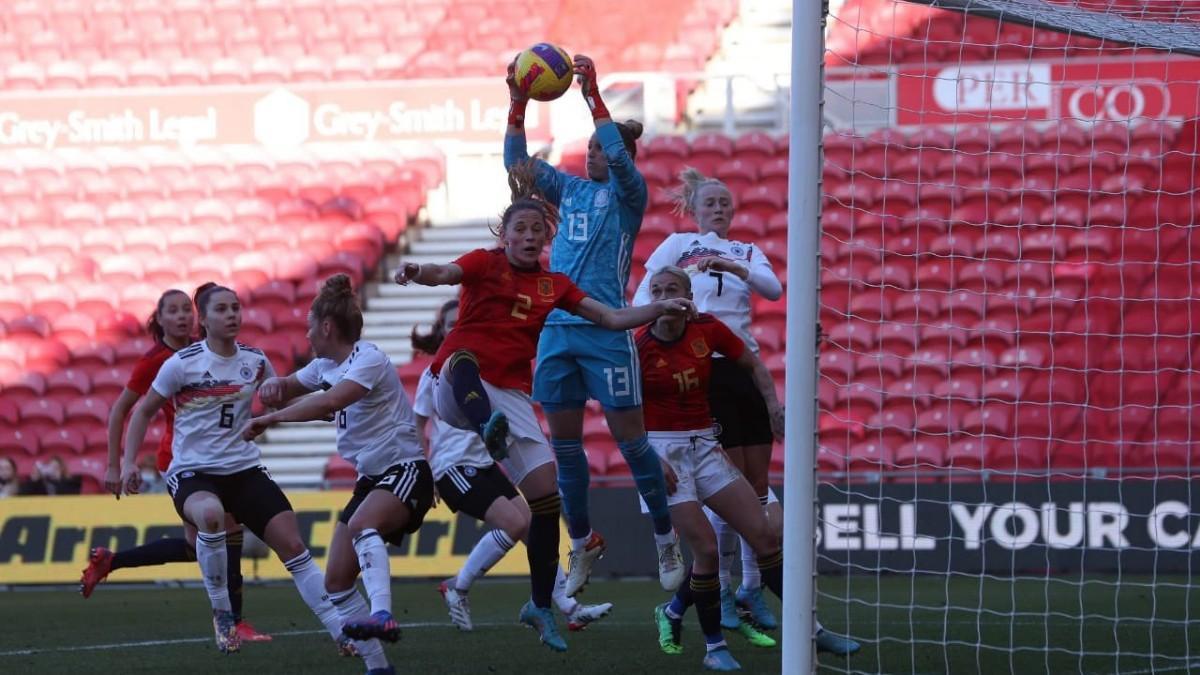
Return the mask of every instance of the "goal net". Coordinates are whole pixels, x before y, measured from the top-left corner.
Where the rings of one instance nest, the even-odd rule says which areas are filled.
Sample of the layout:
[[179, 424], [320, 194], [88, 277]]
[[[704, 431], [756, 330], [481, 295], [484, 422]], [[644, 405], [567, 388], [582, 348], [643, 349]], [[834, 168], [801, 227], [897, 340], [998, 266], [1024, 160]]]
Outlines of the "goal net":
[[1186, 672], [1200, 667], [1200, 591], [1193, 589], [1200, 545], [1200, 504], [1192, 493], [1200, 468], [1200, 253], [1197, 141], [1200, 99], [1200, 3], [1193, 0], [956, 0], [925, 5], [879, 0], [847, 0], [828, 15], [821, 257], [817, 522], [817, 616], [826, 626], [864, 641], [863, 652], [847, 659], [819, 656], [822, 669], [852, 672]]

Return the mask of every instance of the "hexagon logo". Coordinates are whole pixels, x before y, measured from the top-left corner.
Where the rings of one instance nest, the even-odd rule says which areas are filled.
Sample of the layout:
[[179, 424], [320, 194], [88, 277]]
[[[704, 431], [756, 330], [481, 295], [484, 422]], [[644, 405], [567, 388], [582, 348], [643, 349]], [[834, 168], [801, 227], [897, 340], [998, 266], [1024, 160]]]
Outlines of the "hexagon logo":
[[294, 146], [303, 143], [309, 136], [311, 124], [311, 106], [305, 99], [283, 88], [278, 88], [259, 100], [254, 106], [254, 131], [256, 139], [264, 145], [281, 146]]

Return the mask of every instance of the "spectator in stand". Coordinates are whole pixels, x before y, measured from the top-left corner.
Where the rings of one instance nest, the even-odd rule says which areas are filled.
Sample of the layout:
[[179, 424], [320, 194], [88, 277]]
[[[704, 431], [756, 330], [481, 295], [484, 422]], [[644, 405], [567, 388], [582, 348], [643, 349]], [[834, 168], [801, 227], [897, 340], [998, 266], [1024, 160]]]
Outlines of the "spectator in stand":
[[65, 462], [58, 456], [53, 456], [46, 462], [39, 461], [35, 463], [34, 470], [29, 480], [22, 483], [18, 492], [22, 495], [60, 495], [81, 494], [81, 477], [69, 475]]
[[0, 498], [15, 496], [18, 494], [19, 478], [15, 462], [11, 459], [7, 457], [0, 457]]
[[165, 480], [162, 476], [157, 467], [157, 461], [155, 456], [147, 454], [142, 456], [138, 461], [138, 465], [141, 471], [142, 483], [141, 492], [145, 494], [154, 493], [167, 493], [168, 491]]

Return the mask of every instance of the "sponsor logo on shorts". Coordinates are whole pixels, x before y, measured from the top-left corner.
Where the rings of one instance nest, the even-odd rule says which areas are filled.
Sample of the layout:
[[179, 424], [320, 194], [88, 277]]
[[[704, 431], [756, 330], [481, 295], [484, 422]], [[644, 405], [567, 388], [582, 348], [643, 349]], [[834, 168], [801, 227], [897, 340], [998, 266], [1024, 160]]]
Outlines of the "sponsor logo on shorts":
[[184, 471], [178, 476], [181, 478], [191, 478], [195, 476], [195, 472], [191, 471]]
[[467, 477], [474, 477], [477, 473], [477, 469], [472, 466], [464, 467], [463, 472]]

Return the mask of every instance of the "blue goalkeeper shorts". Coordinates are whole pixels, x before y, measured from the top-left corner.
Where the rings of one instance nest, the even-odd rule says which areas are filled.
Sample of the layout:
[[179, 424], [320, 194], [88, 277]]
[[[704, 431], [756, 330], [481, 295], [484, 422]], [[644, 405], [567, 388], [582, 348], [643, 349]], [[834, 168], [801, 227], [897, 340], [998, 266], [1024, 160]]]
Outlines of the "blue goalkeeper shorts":
[[544, 327], [539, 341], [532, 397], [550, 412], [584, 407], [588, 399], [595, 399], [606, 409], [619, 409], [642, 405], [640, 365], [631, 331], [614, 331], [591, 325], [553, 325]]

